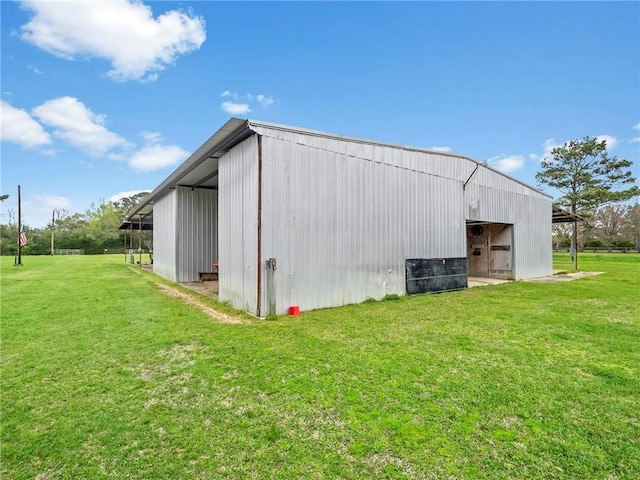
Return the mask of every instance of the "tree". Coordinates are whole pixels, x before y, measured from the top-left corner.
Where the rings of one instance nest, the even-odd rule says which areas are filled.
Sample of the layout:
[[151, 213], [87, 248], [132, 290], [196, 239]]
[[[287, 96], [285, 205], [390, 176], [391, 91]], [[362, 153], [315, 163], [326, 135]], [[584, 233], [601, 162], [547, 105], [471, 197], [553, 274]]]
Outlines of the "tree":
[[636, 250], [640, 251], [640, 203], [636, 203], [627, 207], [627, 211], [625, 217], [625, 224], [623, 228], [624, 233], [635, 246]]
[[[606, 147], [606, 140], [587, 137], [581, 140], [573, 140], [553, 149], [550, 158], [543, 159], [541, 166], [542, 170], [536, 174], [536, 180], [541, 184], [554, 188], [562, 194], [556, 201], [557, 204], [575, 214], [591, 213], [604, 204], [628, 200], [640, 194], [640, 189], [634, 185], [635, 179], [629, 169], [633, 164], [629, 160], [609, 156]], [[577, 251], [577, 226], [574, 226], [572, 248]]]
[[624, 222], [627, 209], [624, 205], [607, 205], [597, 210], [595, 217], [596, 225], [598, 228], [598, 235], [605, 245], [612, 246], [619, 240], [620, 235]]
[[595, 138], [585, 137], [584, 139], [571, 141], [562, 146], [554, 148], [551, 153], [551, 158], [546, 158], [541, 162], [542, 170], [536, 174], [536, 179], [540, 184], [547, 185], [558, 190], [563, 195], [555, 201], [562, 207], [568, 209], [571, 213], [578, 214], [583, 211], [592, 211], [603, 204], [628, 200], [640, 194], [640, 189], [636, 186], [623, 187], [634, 184], [635, 179], [629, 169], [632, 165], [631, 161], [609, 156], [606, 150], [606, 140], [599, 141]]
[[552, 226], [552, 231], [553, 237], [555, 241], [555, 249], [558, 250], [565, 244], [565, 245], [570, 242], [571, 238], [572, 227], [570, 223], [554, 223]]
[[[113, 203], [121, 214], [123, 219], [130, 211], [144, 200], [151, 192], [143, 191], [129, 197], [125, 197]], [[150, 230], [143, 230], [141, 233], [141, 239], [144, 247], [151, 251], [153, 246], [153, 232]]]
[[50, 254], [52, 257], [55, 253], [55, 237], [56, 219], [56, 215], [58, 221], [59, 221], [65, 218], [69, 215], [69, 211], [66, 209], [53, 209], [52, 214], [52, 220], [50, 224], [51, 241]]
[[12, 207], [7, 210], [7, 217], [6, 228], [2, 229], [1, 236], [1, 241], [0, 252], [4, 255], [10, 254], [11, 255], [15, 255], [17, 251], [16, 239], [18, 234], [17, 219], [17, 214], [15, 208]]
[[131, 210], [139, 204], [143, 200], [151, 193], [147, 191], [143, 191], [128, 197], [124, 197], [114, 202], [115, 207], [122, 212], [123, 216], [124, 216]]
[[0, 201], [3, 201], [9, 198], [9, 195], [7, 194], [3, 194], [1, 195], [0, 196]]

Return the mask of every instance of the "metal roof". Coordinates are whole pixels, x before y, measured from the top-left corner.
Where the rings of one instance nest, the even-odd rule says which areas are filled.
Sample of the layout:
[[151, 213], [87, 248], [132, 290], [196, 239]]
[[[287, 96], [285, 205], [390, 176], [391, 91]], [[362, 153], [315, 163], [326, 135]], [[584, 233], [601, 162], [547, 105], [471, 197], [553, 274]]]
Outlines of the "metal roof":
[[127, 230], [131, 229], [135, 231], [140, 229], [143, 230], [153, 230], [153, 223], [152, 219], [148, 216], [144, 218], [143, 217], [141, 225], [135, 218], [130, 221], [125, 220], [120, 226], [118, 230]]
[[270, 129], [300, 133], [306, 135], [326, 137], [352, 142], [384, 146], [412, 151], [423, 152], [447, 156], [469, 160], [529, 188], [550, 198], [548, 194], [540, 191], [521, 181], [494, 169], [465, 155], [457, 154], [395, 144], [375, 141], [312, 130], [246, 119], [231, 118], [184, 162], [157, 187], [138, 205], [127, 214], [126, 220], [140, 218], [152, 221], [153, 202], [164, 195], [170, 190], [178, 186], [183, 186], [203, 188], [216, 188], [218, 184], [218, 159], [239, 143], [254, 134], [252, 127], [262, 127]]
[[218, 159], [222, 156], [231, 148], [252, 134], [247, 121], [235, 118], [231, 118], [184, 162], [157, 187], [138, 205], [127, 214], [127, 220], [136, 217], [148, 217], [152, 214], [154, 201], [163, 196], [170, 190], [177, 186], [204, 187], [215, 188], [218, 183], [217, 173], [218, 167]]
[[583, 218], [579, 216], [554, 205], [552, 215], [552, 223], [559, 223], [578, 222], [584, 220]]

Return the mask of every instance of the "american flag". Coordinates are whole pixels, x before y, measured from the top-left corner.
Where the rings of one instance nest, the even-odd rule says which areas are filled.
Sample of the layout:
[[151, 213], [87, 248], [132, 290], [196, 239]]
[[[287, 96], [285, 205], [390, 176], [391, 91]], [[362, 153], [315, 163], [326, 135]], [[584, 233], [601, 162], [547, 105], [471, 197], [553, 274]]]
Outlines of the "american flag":
[[26, 230], [24, 225], [23, 224], [20, 231], [19, 240], [19, 244], [20, 246], [24, 246], [27, 245], [28, 241], [27, 242]]

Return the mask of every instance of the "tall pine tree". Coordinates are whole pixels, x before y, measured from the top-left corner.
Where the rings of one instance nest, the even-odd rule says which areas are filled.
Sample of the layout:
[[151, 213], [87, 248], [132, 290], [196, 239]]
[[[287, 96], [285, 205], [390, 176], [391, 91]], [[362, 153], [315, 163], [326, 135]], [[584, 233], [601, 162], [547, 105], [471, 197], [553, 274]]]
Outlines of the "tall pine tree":
[[536, 179], [540, 184], [547, 185], [556, 189], [563, 195], [556, 200], [557, 204], [575, 214], [591, 212], [603, 204], [627, 200], [640, 194], [640, 189], [634, 185], [635, 179], [629, 169], [632, 165], [631, 161], [608, 155], [605, 140], [600, 141], [595, 138], [586, 137], [582, 140], [574, 140], [552, 150], [550, 158], [544, 158], [541, 165], [542, 170], [536, 174]]
[[[600, 206], [608, 203], [628, 200], [640, 194], [640, 190], [635, 184], [630, 168], [633, 162], [608, 155], [606, 148], [606, 141], [586, 136], [583, 140], [573, 140], [553, 149], [550, 157], [543, 159], [541, 164], [542, 170], [536, 174], [536, 180], [541, 184], [557, 189], [562, 195], [555, 200], [557, 204], [575, 214], [589, 215]], [[577, 250], [577, 225], [574, 229], [572, 249]]]

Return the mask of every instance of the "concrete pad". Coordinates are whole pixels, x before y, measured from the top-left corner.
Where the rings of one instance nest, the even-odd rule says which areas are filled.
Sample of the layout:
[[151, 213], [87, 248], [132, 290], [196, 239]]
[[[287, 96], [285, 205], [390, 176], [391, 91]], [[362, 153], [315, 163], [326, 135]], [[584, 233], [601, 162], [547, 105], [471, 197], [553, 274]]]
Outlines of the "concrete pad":
[[[573, 280], [587, 277], [601, 274], [605, 272], [584, 272], [562, 273], [562, 270], [556, 270], [552, 276], [523, 280], [529, 282], [550, 283], [554, 283]], [[492, 278], [476, 277], [468, 277], [468, 287], [470, 288], [480, 286], [494, 285], [506, 283], [513, 281], [514, 280], [508, 280]]]
[[544, 277], [532, 279], [526, 280], [532, 282], [549, 283], [553, 283], [573, 280], [601, 274], [606, 272], [574, 272], [572, 273], [559, 273], [549, 277]]
[[510, 282], [510, 280], [499, 279], [495, 278], [475, 277], [468, 277], [468, 287], [470, 288], [480, 286], [495, 285]]

